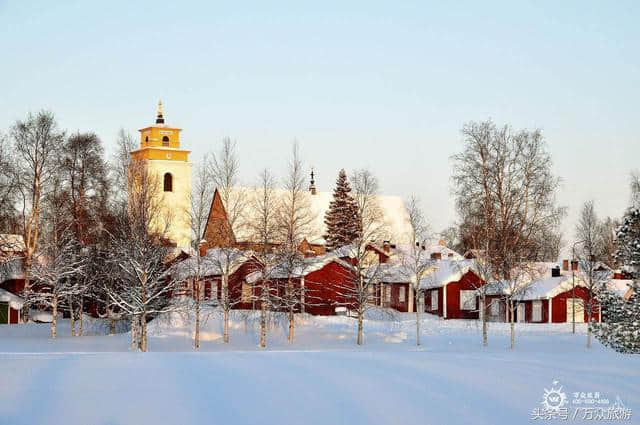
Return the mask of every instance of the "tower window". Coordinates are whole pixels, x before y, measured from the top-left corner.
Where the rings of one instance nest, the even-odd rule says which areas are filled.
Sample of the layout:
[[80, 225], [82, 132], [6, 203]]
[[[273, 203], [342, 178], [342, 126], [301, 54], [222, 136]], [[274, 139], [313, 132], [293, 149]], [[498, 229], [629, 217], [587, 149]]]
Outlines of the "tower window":
[[169, 172], [164, 174], [163, 184], [164, 192], [172, 192], [173, 180], [172, 176]]
[[163, 136], [162, 143], [162, 144], [164, 147], [168, 147], [169, 145], [169, 140], [168, 136]]
[[147, 135], [145, 138], [145, 143], [148, 143], [149, 139]]

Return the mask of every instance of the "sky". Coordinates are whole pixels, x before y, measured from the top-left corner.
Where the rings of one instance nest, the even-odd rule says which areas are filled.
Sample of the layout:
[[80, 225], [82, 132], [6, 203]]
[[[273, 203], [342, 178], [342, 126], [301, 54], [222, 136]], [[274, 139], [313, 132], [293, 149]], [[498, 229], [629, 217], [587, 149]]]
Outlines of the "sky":
[[76, 1], [0, 1], [0, 131], [6, 132], [14, 121], [43, 108], [54, 112], [61, 126], [70, 132], [93, 131], [103, 140], [106, 150], [112, 153], [119, 128], [134, 133], [153, 122], [157, 100], [163, 99], [167, 124], [183, 128], [182, 141], [196, 163], [205, 153], [216, 150], [224, 136], [237, 141], [244, 184], [252, 184], [263, 167], [283, 176], [293, 140], [298, 140], [307, 167], [315, 167], [318, 190], [332, 190], [339, 169], [369, 168], [378, 177], [382, 194], [419, 197], [433, 229], [437, 232], [456, 220], [451, 189], [451, 155], [463, 149], [461, 129], [465, 122], [489, 119], [519, 129], [541, 129], [553, 158], [553, 171], [563, 179], [558, 199], [569, 211], [562, 228], [567, 241], [574, 239], [576, 217], [583, 202], [593, 199], [600, 215], [621, 216], [629, 201], [629, 172], [640, 167], [640, 99], [640, 1], [404, 2], [348, 1], [300, 2]]

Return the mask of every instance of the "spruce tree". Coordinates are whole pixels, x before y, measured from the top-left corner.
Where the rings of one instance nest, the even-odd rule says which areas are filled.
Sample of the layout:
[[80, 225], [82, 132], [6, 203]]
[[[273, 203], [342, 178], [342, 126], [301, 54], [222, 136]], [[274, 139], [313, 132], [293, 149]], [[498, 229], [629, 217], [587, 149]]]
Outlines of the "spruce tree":
[[339, 173], [333, 194], [333, 198], [325, 215], [324, 221], [327, 227], [327, 232], [324, 236], [327, 249], [331, 250], [349, 244], [359, 236], [361, 230], [357, 204], [355, 200], [351, 195], [351, 188], [347, 179], [346, 173], [343, 168]]
[[632, 275], [633, 281], [632, 286], [633, 294], [628, 301], [611, 291], [603, 291], [598, 297], [603, 313], [602, 323], [594, 323], [590, 324], [596, 336], [603, 344], [623, 353], [640, 353], [640, 209], [632, 208], [626, 214], [621, 225], [616, 234], [616, 241], [618, 248], [616, 259], [621, 266], [628, 268]]

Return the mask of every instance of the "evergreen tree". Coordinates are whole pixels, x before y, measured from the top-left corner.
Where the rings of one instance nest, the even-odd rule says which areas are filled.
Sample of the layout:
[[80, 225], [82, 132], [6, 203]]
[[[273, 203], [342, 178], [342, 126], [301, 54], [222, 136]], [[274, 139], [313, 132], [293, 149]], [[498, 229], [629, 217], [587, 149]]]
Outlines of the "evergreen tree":
[[327, 227], [327, 232], [324, 236], [327, 249], [335, 249], [350, 243], [357, 238], [361, 231], [361, 221], [358, 216], [358, 208], [355, 200], [351, 195], [351, 188], [347, 179], [346, 173], [343, 168], [339, 173], [333, 194], [333, 198], [325, 215], [324, 221]]
[[632, 285], [633, 295], [627, 300], [610, 291], [603, 291], [598, 297], [603, 313], [603, 323], [594, 323], [590, 324], [596, 336], [603, 344], [623, 353], [640, 353], [640, 208], [632, 208], [626, 214], [621, 225], [616, 234], [616, 242], [618, 246], [616, 257], [618, 264], [629, 269], [632, 275], [633, 281]]

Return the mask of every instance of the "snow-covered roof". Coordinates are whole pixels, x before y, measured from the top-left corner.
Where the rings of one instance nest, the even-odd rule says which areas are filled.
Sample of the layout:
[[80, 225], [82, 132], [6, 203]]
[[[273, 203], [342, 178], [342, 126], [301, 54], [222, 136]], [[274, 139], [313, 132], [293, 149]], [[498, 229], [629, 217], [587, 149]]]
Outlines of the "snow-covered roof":
[[620, 297], [625, 298], [629, 296], [632, 289], [633, 280], [627, 279], [613, 279], [607, 284], [607, 289], [611, 291]]
[[434, 272], [427, 275], [421, 280], [421, 287], [424, 289], [429, 289], [441, 287], [449, 283], [459, 281], [464, 275], [470, 271], [475, 271], [475, 260], [455, 260], [443, 259], [436, 263]]
[[8, 253], [9, 252], [21, 252], [25, 250], [24, 240], [22, 235], [14, 234], [0, 234], [0, 252]]
[[[561, 293], [565, 292], [573, 287], [573, 284], [571, 276], [562, 275], [558, 277], [548, 277], [543, 279], [539, 279], [532, 282], [522, 294], [514, 298], [521, 300], [532, 300], [552, 298]], [[580, 279], [575, 279], [575, 286], [585, 286]]]
[[23, 279], [24, 277], [23, 259], [20, 257], [15, 257], [7, 261], [0, 261], [0, 283], [9, 280], [19, 279]]
[[4, 289], [0, 288], [0, 302], [4, 302], [9, 303], [9, 305], [12, 309], [17, 310], [21, 309], [24, 304], [24, 300], [20, 297]]
[[200, 276], [220, 276], [228, 267], [229, 273], [233, 273], [252, 256], [252, 252], [225, 248], [213, 248], [206, 251], [205, 256], [199, 258], [194, 255], [174, 265], [169, 269], [168, 274], [171, 274], [175, 279], [182, 280], [197, 274], [198, 261], [200, 261]]
[[[332, 262], [335, 262], [348, 268], [352, 267], [332, 252], [320, 256], [301, 258], [299, 262], [295, 264], [291, 273], [291, 277], [296, 278], [300, 278], [323, 268]], [[270, 268], [266, 273], [271, 279], [283, 279], [289, 277], [288, 267], [282, 263], [278, 263]], [[251, 273], [246, 278], [247, 283], [255, 283], [262, 277], [262, 273], [259, 270]]]
[[[381, 235], [381, 240], [390, 240], [395, 243], [407, 241], [410, 233], [409, 217], [403, 199], [398, 196], [379, 195], [376, 197], [384, 217], [384, 226], [386, 230], [385, 234]], [[325, 244], [324, 236], [326, 232], [326, 226], [324, 222], [325, 215], [333, 198], [333, 192], [318, 192], [314, 195], [306, 191], [304, 195], [309, 202], [312, 219], [309, 228], [309, 234], [305, 237], [310, 244]], [[244, 198], [245, 205], [242, 217], [234, 221], [233, 226], [234, 235], [238, 241], [252, 241], [251, 232], [246, 223], [253, 221], [252, 218], [256, 217], [258, 213], [254, 206], [261, 193], [259, 188], [238, 187], [233, 189], [230, 196], [236, 196]], [[274, 197], [279, 200], [286, 199], [289, 193], [284, 190], [273, 190]]]
[[[450, 260], [462, 260], [465, 258], [457, 252], [451, 249], [439, 241], [434, 240], [426, 243], [423, 247], [427, 258], [431, 258], [432, 254], [440, 254], [441, 259]], [[399, 261], [403, 255], [411, 255], [415, 248], [409, 244], [401, 243], [396, 246], [396, 257]]]

